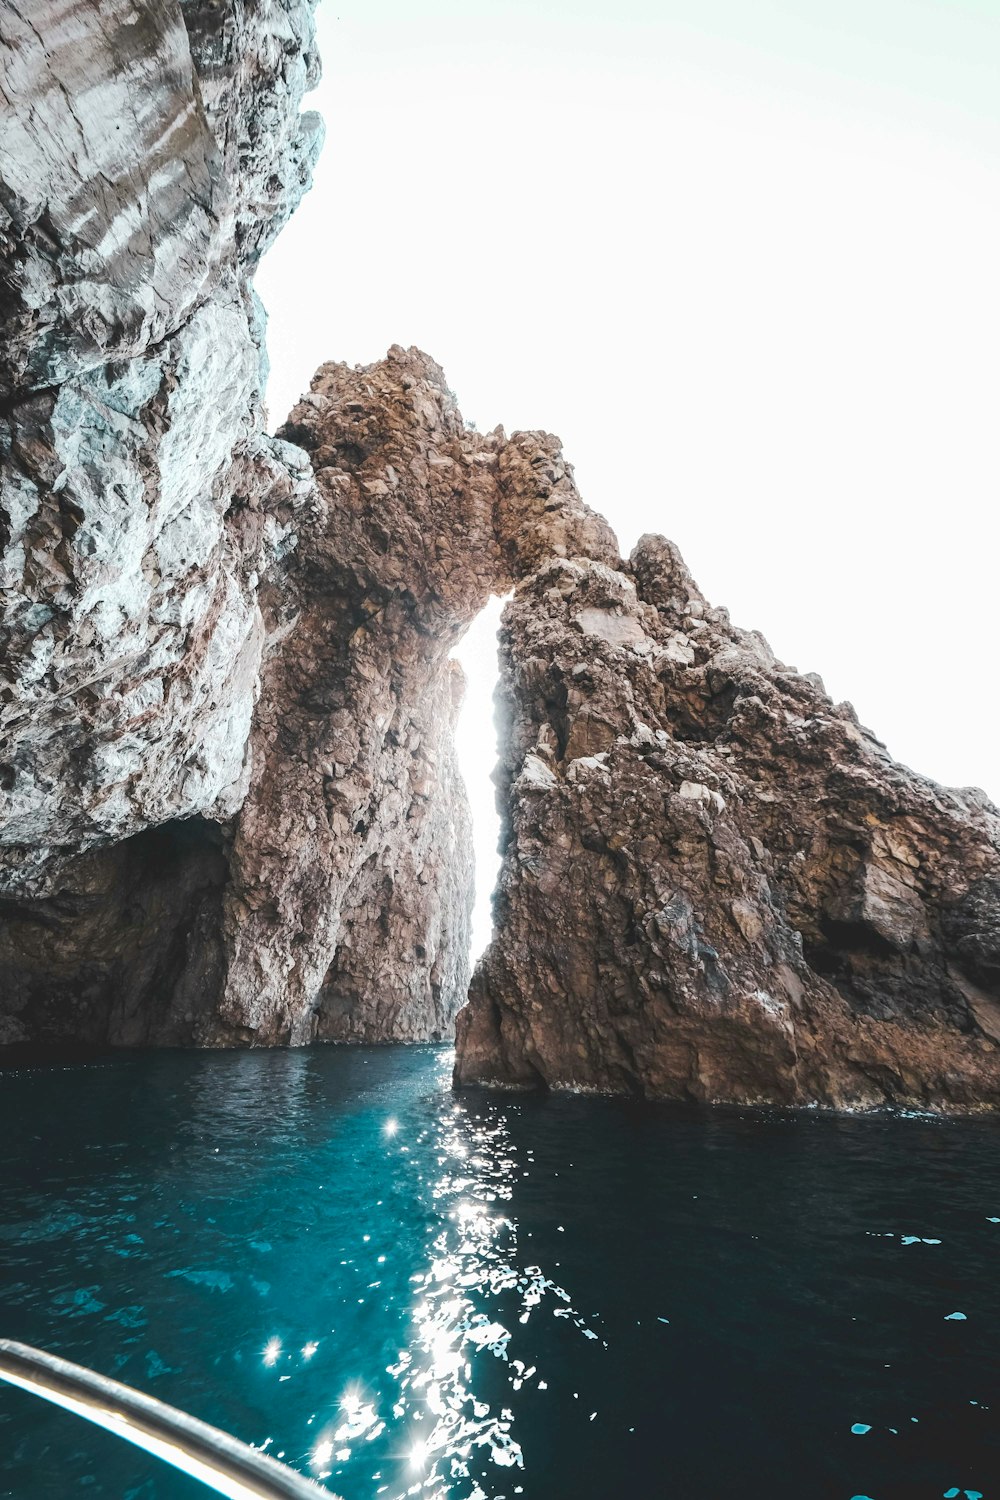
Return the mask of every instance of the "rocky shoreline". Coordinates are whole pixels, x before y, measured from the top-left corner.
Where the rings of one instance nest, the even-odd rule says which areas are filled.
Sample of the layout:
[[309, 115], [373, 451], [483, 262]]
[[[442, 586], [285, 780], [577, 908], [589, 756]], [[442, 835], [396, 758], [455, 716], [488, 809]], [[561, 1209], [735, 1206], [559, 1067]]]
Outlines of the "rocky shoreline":
[[[851, 1109], [987, 1110], [1000, 1106], [1000, 814], [977, 789], [944, 789], [898, 765], [852, 712], [704, 598], [671, 542], [647, 535], [625, 560], [607, 522], [583, 503], [556, 437], [467, 428], [437, 364], [420, 350], [396, 348], [366, 368], [326, 363], [275, 437], [263, 430], [264, 321], [251, 284], [256, 263], [304, 193], [323, 132], [301, 103], [319, 72], [306, 0], [259, 0], [237, 9], [184, 0], [143, 11], [109, 0], [100, 17], [68, 10], [43, 38], [14, 13], [0, 169], [0, 252], [4, 288], [0, 381], [0, 1047], [239, 1046], [440, 1040], [457, 1033], [456, 1083], [618, 1092], [669, 1100]], [[453, 740], [463, 682], [449, 653], [489, 597], [513, 591], [501, 625], [498, 794], [503, 854], [491, 943], [469, 984], [472, 833]]]

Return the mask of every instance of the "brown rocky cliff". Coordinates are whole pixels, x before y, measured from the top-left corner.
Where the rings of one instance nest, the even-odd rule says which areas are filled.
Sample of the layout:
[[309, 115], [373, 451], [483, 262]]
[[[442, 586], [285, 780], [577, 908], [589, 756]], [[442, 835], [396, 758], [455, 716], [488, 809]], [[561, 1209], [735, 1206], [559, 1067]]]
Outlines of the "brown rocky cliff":
[[459, 1017], [456, 1080], [610, 1090], [667, 1098], [865, 1107], [889, 1102], [928, 1107], [994, 1107], [1000, 1100], [1000, 816], [980, 791], [943, 789], [899, 766], [845, 705], [833, 705], [818, 680], [782, 665], [759, 634], [738, 630], [700, 594], [671, 543], [648, 535], [618, 568], [585, 555], [548, 561], [522, 582], [504, 613], [498, 698], [503, 863], [495, 905], [495, 936], [474, 977], [470, 1005]]
[[450, 1035], [455, 1012], [466, 996], [469, 973], [469, 924], [474, 878], [470, 822], [454, 755], [454, 722], [462, 679], [449, 654], [488, 597], [499, 567], [493, 532], [498, 440], [467, 431], [435, 363], [415, 350], [393, 349], [385, 361], [365, 368], [325, 365], [282, 431], [308, 451], [316, 476], [316, 494], [298, 524], [298, 545], [286, 572], [267, 590], [277, 642], [267, 664], [253, 735], [253, 779], [233, 835], [224, 915], [229, 956], [220, 1012], [221, 1036], [263, 1041], [428, 1039]]
[[453, 740], [462, 676], [449, 654], [488, 599], [547, 551], [616, 553], [608, 525], [581, 503], [555, 440], [544, 434], [480, 434], [465, 425], [439, 367], [419, 350], [394, 347], [385, 360], [366, 367], [323, 366], [281, 433], [307, 451], [317, 480], [313, 500], [297, 520], [297, 548], [263, 593], [276, 642], [266, 666], [252, 737], [251, 787], [234, 827], [224, 899], [225, 963], [217, 1015], [198, 1032], [202, 1040], [296, 1042], [312, 1040], [403, 1041], [448, 1037], [468, 990], [470, 925], [474, 878], [471, 826]]
[[898, 766], [854, 717], [703, 599], [670, 543], [646, 537], [626, 564], [607, 523], [582, 503], [557, 440], [543, 433], [479, 434], [466, 427], [434, 361], [399, 347], [367, 368], [325, 365], [277, 439], [263, 431], [263, 319], [251, 286], [256, 263], [302, 195], [321, 134], [300, 105], [317, 74], [309, 0], [180, 1], [57, 8], [44, 31], [2, 0], [0, 124], [0, 1043], [297, 1044], [313, 1039], [408, 1040], [447, 1036], [466, 990], [472, 849], [452, 730], [462, 686], [449, 652], [489, 595], [518, 587], [504, 619], [499, 786], [505, 841], [494, 934], [458, 1028], [458, 1079], [616, 1089], [680, 1098], [981, 1107], [999, 1099], [1000, 866], [997, 813], [978, 792], [943, 790]]
[[[175, 778], [206, 730], [183, 719], [149, 730], [165, 765], [158, 781], [160, 824], [119, 841], [113, 828], [65, 839], [58, 853], [34, 850], [45, 884], [13, 893], [0, 917], [0, 1027], [7, 1041], [78, 1040], [135, 1044], [301, 1044], [312, 1040], [409, 1041], [449, 1037], [469, 984], [469, 931], [474, 882], [471, 825], [453, 742], [463, 680], [449, 653], [488, 598], [545, 555], [588, 550], [615, 558], [615, 541], [606, 523], [581, 504], [556, 441], [543, 434], [479, 434], [464, 424], [438, 365], [419, 351], [393, 348], [384, 361], [365, 367], [323, 366], [275, 445], [286, 461], [266, 492], [266, 522], [283, 541], [249, 578], [259, 646], [236, 702], [253, 726], [235, 737], [242, 757], [238, 810], [200, 789], [193, 804], [178, 801]], [[252, 525], [257, 510], [252, 492], [230, 497], [228, 525]], [[51, 818], [64, 817], [54, 788], [44, 807]], [[232, 620], [218, 616], [233, 642]]]

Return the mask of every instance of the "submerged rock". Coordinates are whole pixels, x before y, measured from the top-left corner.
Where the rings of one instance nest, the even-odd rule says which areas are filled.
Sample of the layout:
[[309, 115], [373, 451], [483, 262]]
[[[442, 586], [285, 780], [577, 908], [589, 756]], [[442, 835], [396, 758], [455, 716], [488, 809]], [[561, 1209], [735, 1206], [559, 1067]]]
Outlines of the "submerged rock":
[[504, 613], [501, 637], [499, 802], [503, 853], [492, 942], [476, 972], [469, 1007], [459, 1016], [457, 1081], [633, 1092], [660, 1098], [865, 1107], [889, 1102], [936, 1108], [994, 1106], [1000, 1101], [1000, 1006], [998, 926], [1000, 815], [979, 790], [946, 790], [898, 765], [846, 704], [833, 705], [818, 679], [782, 665], [759, 634], [734, 628], [725, 610], [710, 608], [670, 541], [646, 535], [626, 563], [580, 555], [550, 559], [522, 582]]

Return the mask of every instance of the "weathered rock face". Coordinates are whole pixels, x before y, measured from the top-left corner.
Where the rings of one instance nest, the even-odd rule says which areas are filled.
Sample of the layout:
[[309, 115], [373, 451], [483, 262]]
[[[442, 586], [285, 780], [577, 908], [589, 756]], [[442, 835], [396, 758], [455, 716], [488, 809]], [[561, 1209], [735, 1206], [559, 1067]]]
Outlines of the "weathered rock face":
[[626, 564], [581, 555], [546, 562], [521, 584], [504, 614], [498, 699], [502, 747], [498, 778], [503, 854], [493, 940], [474, 977], [470, 1006], [459, 1015], [457, 1081], [629, 1091], [664, 1098], [865, 1106], [887, 1102], [967, 1108], [1000, 1104], [1000, 816], [980, 791], [947, 791], [897, 765], [846, 704], [832, 705], [818, 678], [782, 666], [759, 634], [734, 629], [725, 611], [709, 608], [670, 542], [647, 535]]
[[312, 490], [305, 456], [262, 433], [262, 317], [248, 280], [261, 253], [302, 195], [320, 139], [318, 117], [300, 114], [301, 97], [317, 76], [310, 0], [252, 0], [234, 7], [166, 0], [140, 7], [111, 2], [100, 6], [1, 7], [4, 106], [0, 128], [0, 1003], [0, 1039], [175, 1040], [190, 1036], [188, 1017], [216, 1000], [220, 942], [216, 932], [224, 873], [221, 821], [239, 810], [249, 780], [248, 739], [265, 638], [258, 578], [294, 541], [292, 518]]
[[282, 432], [308, 452], [316, 478], [315, 498], [298, 519], [298, 546], [283, 574], [266, 588], [277, 645], [268, 662], [252, 736], [254, 776], [232, 840], [224, 905], [227, 960], [218, 1017], [207, 1034], [213, 1041], [414, 1040], [449, 1036], [468, 987], [470, 923], [474, 876], [469, 815], [454, 750], [454, 721], [461, 695], [461, 673], [448, 656], [489, 595], [509, 583], [542, 548], [614, 550], [608, 526], [581, 504], [554, 440], [542, 434], [482, 435], [465, 427], [439, 367], [419, 351], [393, 348], [385, 361], [368, 367], [323, 366]]
[[0, 901], [0, 1045], [39, 1044], [108, 1045], [188, 1044], [196, 1038], [192, 1018], [212, 1014], [224, 973], [220, 926], [221, 897], [227, 869], [222, 828], [208, 819], [194, 817], [151, 828], [120, 843], [92, 850], [66, 861], [50, 895], [30, 901]]
[[246, 785], [245, 752], [264, 638], [256, 592], [259, 573], [291, 540], [273, 516], [294, 491], [304, 498], [309, 472], [300, 455], [262, 434], [262, 321], [248, 282], [260, 253], [302, 194], [319, 140], [318, 120], [298, 113], [303, 93], [317, 74], [307, 0], [258, 0], [235, 7], [161, 0], [142, 7], [111, 0], [100, 7], [48, 7], [42, 27], [24, 7], [3, 6], [4, 106], [0, 150], [0, 892], [45, 898], [68, 855], [180, 817], [227, 817], [240, 806]]
[[235, 5], [210, 0], [160, 0], [144, 5], [102, 0], [99, 17], [91, 6], [68, 3], [39, 8], [3, 4], [0, 229], [3, 283], [0, 393], [58, 386], [87, 369], [139, 356], [176, 330], [225, 278], [244, 277], [299, 202], [322, 138], [319, 116], [299, 113], [303, 95], [319, 78], [310, 0], [243, 0]]
[[[313, 1036], [406, 1039], [446, 1034], [467, 988], [472, 839], [451, 736], [461, 685], [447, 653], [485, 598], [500, 565], [493, 529], [496, 453], [465, 431], [433, 362], [402, 355], [368, 372], [322, 371], [293, 428], [316, 459], [261, 432], [262, 320], [248, 282], [257, 261], [303, 192], [320, 139], [317, 117], [298, 113], [318, 70], [306, 0], [254, 0], [235, 6], [166, 0], [153, 6], [57, 7], [38, 30], [22, 7], [4, 10], [5, 90], [0, 227], [4, 295], [0, 365], [0, 535], [3, 585], [0, 738], [0, 1042], [300, 1042]], [[250, 733], [267, 645], [266, 693]]]
[[1000, 1102], [1000, 818], [979, 793], [945, 791], [897, 766], [852, 714], [705, 603], [669, 542], [646, 537], [626, 564], [606, 523], [583, 505], [553, 437], [467, 430], [433, 360], [398, 348], [369, 368], [325, 365], [277, 439], [261, 430], [262, 319], [250, 286], [256, 262], [302, 194], [319, 141], [318, 121], [299, 107], [317, 72], [309, 0], [193, 0], [48, 6], [43, 30], [25, 7], [1, 3], [3, 66], [0, 180], [0, 1042], [228, 1044], [446, 1037], [467, 988], [472, 839], [452, 736], [462, 681], [449, 652], [490, 594], [519, 586], [504, 618], [500, 795], [506, 824], [496, 932], [458, 1029], [458, 1079], [632, 1090], [672, 1098], [976, 1107]]
[[298, 519], [298, 546], [285, 572], [265, 591], [277, 644], [268, 662], [253, 734], [253, 779], [233, 836], [224, 916], [230, 959], [219, 1014], [219, 1038], [301, 1042], [312, 1039], [407, 1040], [448, 1035], [468, 985], [468, 934], [474, 875], [467, 809], [454, 758], [453, 724], [461, 694], [461, 675], [448, 653], [485, 602], [498, 570], [498, 548], [493, 537], [497, 441], [467, 432], [436, 364], [415, 351], [395, 350], [380, 364], [361, 369], [324, 365], [283, 431], [310, 454], [316, 477], [314, 498]]

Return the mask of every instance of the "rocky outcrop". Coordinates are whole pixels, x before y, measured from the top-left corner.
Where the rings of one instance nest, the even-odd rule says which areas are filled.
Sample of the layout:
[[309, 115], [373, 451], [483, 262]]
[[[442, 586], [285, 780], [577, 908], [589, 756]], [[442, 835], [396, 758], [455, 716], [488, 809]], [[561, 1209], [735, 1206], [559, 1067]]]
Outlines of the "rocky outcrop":
[[[467, 988], [472, 841], [451, 738], [461, 676], [447, 658], [458, 632], [479, 609], [497, 571], [492, 519], [494, 478], [460, 454], [462, 425], [430, 361], [361, 373], [328, 367], [295, 417], [295, 431], [316, 458], [262, 432], [263, 321], [249, 282], [258, 259], [304, 191], [320, 137], [317, 117], [299, 114], [303, 94], [317, 79], [310, 5], [303, 0], [115, 5], [68, 8], [48, 12], [43, 30], [23, 8], [4, 9], [5, 100], [0, 221], [3, 284], [0, 530], [3, 594], [0, 726], [0, 1042], [184, 1043], [297, 1042], [314, 1036], [412, 1039], [446, 1034]], [[482, 557], [470, 524], [480, 504]]]
[[302, 194], [319, 141], [319, 122], [299, 107], [317, 72], [308, 0], [185, 0], [48, 7], [44, 19], [3, 0], [0, 174], [0, 1043], [263, 1044], [444, 1038], [467, 989], [472, 837], [452, 736], [462, 679], [449, 653], [489, 595], [517, 588], [505, 614], [500, 711], [504, 857], [493, 938], [458, 1028], [458, 1080], [625, 1090], [670, 1098], [975, 1108], [1000, 1101], [1000, 820], [978, 791], [946, 791], [898, 766], [853, 714], [706, 603], [669, 542], [646, 537], [626, 563], [607, 524], [583, 504], [554, 437], [467, 429], [434, 361], [401, 348], [365, 369], [326, 364], [276, 439], [262, 431], [263, 321], [251, 287], [254, 265]]
[[184, 989], [209, 990], [217, 941], [205, 914], [222, 882], [220, 825], [242, 805], [249, 779], [248, 740], [265, 639], [259, 579], [295, 541], [290, 518], [312, 490], [305, 456], [262, 432], [263, 318], [249, 283], [257, 261], [306, 187], [321, 135], [317, 116], [299, 113], [303, 95], [319, 76], [309, 0], [250, 0], [238, 7], [174, 0], [139, 7], [110, 1], [100, 6], [0, 7], [3, 89], [0, 166], [0, 1039], [142, 1040], [182, 1035], [167, 1018], [197, 1008]]
[[973, 1108], [1000, 1104], [1000, 816], [980, 791], [944, 789], [896, 764], [847, 704], [833, 705], [818, 678], [782, 665], [758, 633], [739, 630], [698, 591], [672, 543], [647, 535], [625, 563], [585, 554], [548, 560], [521, 583], [504, 613], [498, 698], [503, 865], [495, 905], [495, 936], [475, 975], [469, 1007], [459, 1015], [457, 1081], [609, 1090], [673, 1099], [865, 1107], [890, 1102], [926, 1107]]
[[555, 440], [543, 434], [480, 434], [465, 426], [439, 367], [420, 351], [397, 348], [369, 367], [323, 366], [281, 433], [308, 453], [317, 483], [311, 503], [297, 518], [298, 544], [286, 567], [262, 591], [276, 645], [267, 664], [252, 736], [253, 778], [232, 838], [223, 908], [226, 960], [218, 1011], [202, 1039], [302, 1043], [310, 1040], [407, 1041], [448, 1037], [468, 989], [470, 925], [474, 878], [468, 808], [455, 757], [454, 722], [462, 691], [461, 672], [449, 655], [492, 592], [503, 589], [544, 551], [615, 550], [609, 527], [581, 503]]
[[296, 205], [309, 179], [322, 134], [319, 116], [300, 113], [302, 97], [320, 77], [310, 0], [247, 0], [223, 5], [211, 0], [160, 0], [139, 6], [120, 0], [102, 0], [99, 14], [86, 5], [19, 6], [4, 0], [1, 36], [3, 113], [0, 164], [0, 249], [3, 289], [0, 391], [8, 394], [60, 386], [85, 370], [138, 357], [173, 333], [225, 282], [242, 283]]
[[307, 489], [308, 465], [261, 430], [262, 318], [248, 281], [260, 254], [301, 195], [320, 139], [317, 118], [298, 113], [303, 93], [318, 76], [307, 0], [256, 0], [236, 7], [165, 0], [144, 7], [110, 1], [102, 6], [2, 7], [4, 102], [0, 145], [0, 892], [46, 899], [70, 855], [175, 819], [230, 816], [246, 792], [246, 748], [264, 638], [257, 593], [259, 574], [291, 539], [275, 518], [276, 502]]
[[438, 366], [416, 351], [393, 350], [385, 361], [369, 367], [323, 366], [282, 432], [308, 451], [317, 480], [313, 499], [298, 519], [298, 549], [263, 595], [276, 645], [268, 661], [253, 736], [253, 779], [234, 832], [225, 905], [228, 963], [218, 1020], [219, 1038], [266, 1041], [427, 1039], [447, 1036], [466, 991], [473, 870], [467, 807], [454, 756], [453, 723], [461, 695], [461, 673], [449, 654], [488, 596], [499, 566], [493, 531], [498, 443], [466, 431]]
[[[145, 777], [141, 820], [153, 826], [133, 834], [138, 794], [134, 772], [113, 790], [121, 810], [105, 795], [100, 826], [63, 808], [57, 774], [99, 744], [91, 720], [72, 739], [40, 741], [35, 760], [49, 775], [38, 808], [59, 830], [62, 852], [54, 857], [39, 836], [0, 917], [1, 1034], [8, 1040], [73, 1039], [124, 1044], [299, 1044], [313, 1040], [404, 1041], [448, 1037], [469, 982], [469, 928], [474, 885], [470, 817], [455, 757], [454, 723], [462, 692], [461, 672], [449, 654], [488, 597], [552, 551], [616, 556], [613, 534], [579, 499], [555, 441], [543, 434], [479, 434], [465, 426], [437, 365], [420, 351], [395, 348], [375, 366], [324, 365], [273, 446], [282, 461], [259, 504], [253, 492], [229, 496], [223, 542], [244, 542], [243, 579], [254, 628], [250, 653], [234, 628], [235, 608], [215, 610], [231, 643], [208, 675], [214, 707], [230, 713], [230, 730], [209, 740], [192, 657], [178, 676], [169, 723], [146, 716], [156, 775]], [[222, 798], [207, 773], [212, 742], [229, 751], [235, 769]], [[194, 474], [178, 516], [190, 529], [210, 506]], [[191, 593], [176, 589], [176, 569], [162, 593], [174, 608], [191, 608]], [[213, 553], [215, 582], [234, 575]], [[107, 688], [107, 704], [119, 708], [119, 679]], [[148, 467], [159, 482], [164, 463], [158, 455]]]

